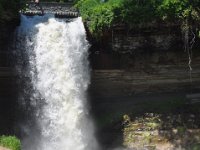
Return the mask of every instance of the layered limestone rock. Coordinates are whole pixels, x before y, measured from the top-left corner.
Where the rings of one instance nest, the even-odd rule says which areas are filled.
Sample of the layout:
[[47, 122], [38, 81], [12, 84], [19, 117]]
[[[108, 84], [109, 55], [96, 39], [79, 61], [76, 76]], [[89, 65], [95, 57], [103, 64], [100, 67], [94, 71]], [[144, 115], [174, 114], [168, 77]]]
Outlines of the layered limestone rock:
[[[135, 134], [137, 134], [135, 138], [131, 138], [129, 144], [124, 144], [125, 146], [133, 148], [134, 143], [143, 144], [144, 140], [149, 139], [149, 132], [137, 129], [134, 133], [127, 131], [126, 137], [122, 137], [125, 130], [124, 125], [122, 122], [123, 115], [130, 114], [136, 117], [140, 116], [144, 113], [159, 113], [164, 116], [171, 113], [181, 114], [186, 120], [189, 120], [187, 116], [188, 114], [197, 113], [195, 120], [199, 120], [198, 109], [194, 109], [194, 106], [199, 107], [200, 97], [200, 67], [199, 42], [196, 41], [191, 64], [192, 70], [189, 69], [188, 64], [188, 57], [187, 53], [184, 49], [184, 45], [180, 31], [176, 31], [164, 28], [165, 32], [160, 30], [144, 32], [136, 31], [134, 33], [115, 31], [99, 42], [94, 42], [91, 48], [91, 64], [93, 68], [90, 90], [89, 89], [91, 101], [96, 119], [99, 126], [98, 130], [100, 142], [107, 147], [117, 147], [124, 142], [130, 137]], [[170, 142], [163, 139], [162, 144], [158, 143], [157, 149], [169, 148], [174, 146]], [[193, 128], [184, 135], [191, 134], [191, 137], [195, 137], [196, 133], [199, 134], [199, 131], [192, 133], [194, 130], [199, 129], [200, 126]], [[155, 149], [155, 144], [150, 143], [145, 149]], [[153, 138], [157, 136], [156, 132], [152, 132]], [[184, 140], [177, 136], [177, 141]], [[171, 130], [167, 130], [166, 133], [171, 133]], [[195, 125], [195, 123], [190, 124]]]
[[91, 89], [96, 97], [98, 95], [111, 97], [114, 96], [130, 96], [139, 93], [168, 92], [172, 92], [180, 90], [200, 89], [200, 58], [198, 53], [194, 53], [194, 56], [192, 66], [193, 70], [190, 72], [188, 65], [188, 61], [187, 54], [183, 52], [172, 52], [157, 52], [150, 54], [145, 54], [141, 55], [136, 54], [131, 56], [121, 55], [118, 60], [119, 65], [117, 65], [121, 67], [111, 69], [103, 68], [103, 66], [110, 65], [109, 68], [115, 63], [113, 63], [112, 56], [109, 64], [104, 61], [99, 68], [93, 71], [92, 76], [92, 85]]

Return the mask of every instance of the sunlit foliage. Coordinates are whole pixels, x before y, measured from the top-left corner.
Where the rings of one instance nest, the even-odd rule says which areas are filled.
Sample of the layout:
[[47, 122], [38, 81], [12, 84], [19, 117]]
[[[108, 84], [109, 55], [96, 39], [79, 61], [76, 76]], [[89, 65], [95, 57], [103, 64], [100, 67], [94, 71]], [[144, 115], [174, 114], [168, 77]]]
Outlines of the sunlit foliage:
[[98, 33], [109, 28], [116, 23], [123, 23], [131, 25], [132, 24], [150, 23], [153, 21], [162, 21], [180, 23], [185, 22], [185, 20], [189, 20], [191, 24], [199, 24], [200, 18], [200, 0], [108, 0], [104, 1], [100, 0], [76, 0], [76, 7], [78, 7], [82, 16], [84, 20], [88, 22], [90, 31], [94, 33]]
[[98, 0], [81, 0], [77, 2], [76, 7], [78, 7], [82, 17], [83, 17], [83, 19], [89, 23], [89, 27], [90, 31], [94, 33], [94, 32], [98, 33], [111, 27], [112, 24], [120, 18], [122, 5], [123, 5], [123, 0], [110, 0], [106, 2], [102, 2]]
[[14, 136], [0, 136], [0, 146], [2, 146], [10, 149], [11, 150], [21, 150], [21, 143], [19, 139]]

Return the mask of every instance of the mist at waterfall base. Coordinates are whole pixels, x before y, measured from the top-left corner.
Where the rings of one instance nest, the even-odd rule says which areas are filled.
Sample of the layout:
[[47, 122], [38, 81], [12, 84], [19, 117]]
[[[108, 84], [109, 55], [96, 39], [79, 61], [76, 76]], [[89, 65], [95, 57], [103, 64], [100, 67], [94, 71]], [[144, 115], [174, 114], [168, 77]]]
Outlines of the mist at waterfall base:
[[64, 19], [57, 19], [50, 15], [29, 17], [21, 15], [21, 24], [17, 30], [16, 37], [16, 69], [19, 79], [19, 108], [21, 112], [21, 117], [18, 121], [18, 125], [22, 139], [22, 150], [97, 150], [98, 148], [97, 143], [94, 137], [94, 129], [88, 113], [87, 104], [87, 97], [86, 92], [90, 81], [88, 57], [88, 51], [89, 45], [87, 41], [84, 27], [80, 17], [66, 23]]

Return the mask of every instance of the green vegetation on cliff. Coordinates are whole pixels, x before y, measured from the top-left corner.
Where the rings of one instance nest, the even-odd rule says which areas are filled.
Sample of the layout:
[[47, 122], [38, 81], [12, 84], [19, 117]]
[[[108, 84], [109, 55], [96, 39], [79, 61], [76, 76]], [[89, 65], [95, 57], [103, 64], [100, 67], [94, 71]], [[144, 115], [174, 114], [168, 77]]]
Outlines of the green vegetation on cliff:
[[133, 25], [137, 25], [145, 23], [160, 22], [171, 22], [179, 24], [185, 24], [190, 25], [194, 27], [195, 25], [195, 29], [199, 30], [200, 14], [200, 0], [194, 0], [191, 1], [187, 0], [107, 0], [103, 1], [99, 0], [76, 0], [76, 6], [80, 11], [81, 15], [84, 20], [88, 22], [90, 31], [93, 33], [101, 33], [105, 31], [110, 28], [113, 24], [122, 23], [126, 24], [130, 29]]
[[2, 146], [8, 148], [12, 150], [21, 150], [21, 144], [19, 139], [18, 139], [14, 136], [0, 136], [0, 146]]
[[121, 13], [122, 13], [120, 9], [123, 7], [123, 0], [110, 0], [104, 3], [99, 1], [100, 0], [79, 0], [78, 2], [77, 0], [76, 6], [79, 10], [83, 19], [89, 22], [89, 27], [90, 31], [94, 33], [94, 32], [99, 33], [111, 27], [111, 25], [119, 19], [121, 19]]

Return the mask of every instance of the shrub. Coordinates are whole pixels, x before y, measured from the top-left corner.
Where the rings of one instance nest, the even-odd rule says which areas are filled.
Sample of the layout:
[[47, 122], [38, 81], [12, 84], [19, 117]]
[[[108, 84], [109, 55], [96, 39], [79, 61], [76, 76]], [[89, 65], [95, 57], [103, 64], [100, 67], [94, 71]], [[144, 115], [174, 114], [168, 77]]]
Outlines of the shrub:
[[21, 144], [19, 139], [18, 139], [14, 136], [0, 136], [0, 145], [4, 147], [8, 148], [12, 150], [21, 150]]
[[194, 0], [191, 1], [187, 0], [104, 0], [104, 2], [101, 0], [75, 0], [76, 6], [79, 9], [84, 21], [88, 22], [88, 27], [92, 33], [100, 33], [110, 28], [113, 24], [120, 23], [126, 23], [130, 28], [132, 24], [135, 25], [143, 23], [143, 24], [157, 21], [176, 22], [174, 23], [182, 24], [186, 22], [186, 19], [193, 27], [195, 23], [195, 29], [199, 28], [200, 16], [200, 0]]
[[76, 6], [79, 10], [84, 21], [85, 21], [89, 22], [88, 26], [89, 26], [90, 31], [97, 34], [101, 33], [105, 30], [109, 29], [114, 22], [119, 17], [120, 13], [120, 9], [122, 4], [122, 0], [109, 0], [106, 2], [102, 2], [98, 0], [79, 0], [76, 4]]

